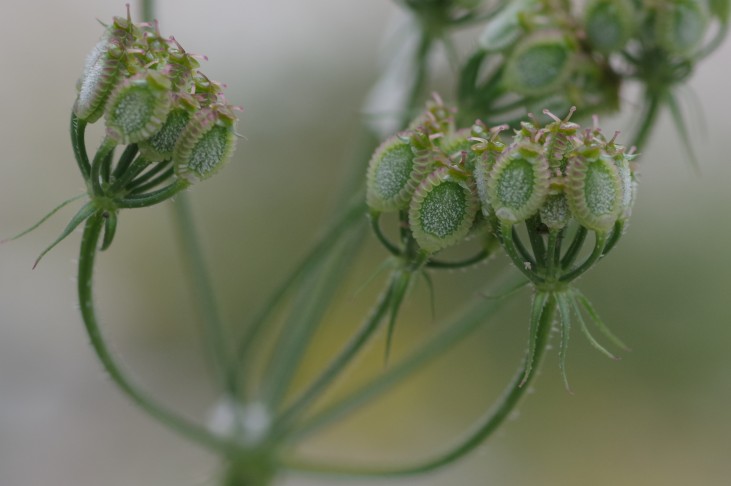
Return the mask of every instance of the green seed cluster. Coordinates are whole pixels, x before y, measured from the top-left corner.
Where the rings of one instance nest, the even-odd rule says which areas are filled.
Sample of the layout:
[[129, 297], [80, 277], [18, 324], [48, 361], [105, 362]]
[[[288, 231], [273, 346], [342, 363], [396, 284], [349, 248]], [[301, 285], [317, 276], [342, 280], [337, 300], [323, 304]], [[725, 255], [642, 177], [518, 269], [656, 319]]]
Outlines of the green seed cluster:
[[78, 95], [74, 107], [74, 113], [79, 120], [90, 124], [102, 118], [105, 122], [107, 139], [116, 144], [137, 144], [141, 153], [148, 162], [172, 162], [176, 175], [192, 182], [210, 177], [230, 158], [235, 147], [235, 127], [237, 120], [232, 106], [225, 100], [221, 84], [212, 81], [199, 70], [199, 56], [186, 52], [175, 39], [162, 37], [156, 24], [134, 24], [128, 14], [127, 18], [115, 17], [87, 58], [82, 76], [77, 84]]
[[502, 224], [516, 224], [535, 217], [548, 228], [558, 230], [566, 226], [572, 219], [587, 229], [601, 233], [608, 233], [618, 221], [623, 222], [628, 218], [635, 196], [636, 182], [631, 162], [634, 157], [612, 139], [608, 141], [598, 127], [583, 129], [576, 123], [554, 117], [554, 121], [542, 127], [536, 121], [524, 122], [513, 138], [513, 143], [493, 161], [490, 157], [480, 158], [478, 185], [483, 186], [483, 213], [494, 218]]
[[[639, 81], [649, 90], [665, 89], [686, 79], [695, 64], [719, 44], [727, 29], [729, 0], [657, 0], [640, 2], [636, 0], [588, 0], [584, 2], [566, 2], [550, 0], [512, 0], [490, 17], [479, 39], [478, 48], [461, 72], [459, 104], [464, 113], [463, 122], [482, 117], [493, 124], [509, 123], [514, 127], [517, 117], [546, 107], [563, 117], [573, 105], [585, 112], [618, 111], [622, 84], [626, 81]], [[713, 29], [714, 19], [718, 25]]]
[[487, 221], [496, 234], [502, 226], [510, 226], [530, 220], [544, 228], [544, 233], [564, 230], [571, 222], [604, 236], [629, 217], [637, 186], [632, 162], [634, 155], [616, 142], [616, 136], [608, 140], [597, 125], [585, 129], [570, 120], [571, 113], [563, 120], [546, 111], [551, 122], [542, 126], [534, 116], [508, 137], [506, 127], [489, 128], [479, 121], [470, 129], [455, 129], [452, 112], [438, 100], [429, 103], [427, 109], [408, 130], [386, 141], [374, 154], [370, 162], [367, 179], [367, 202], [372, 212], [407, 212], [409, 228], [416, 242], [426, 253], [433, 253], [463, 240], [473, 228]]
[[422, 249], [430, 253], [438, 251], [463, 239], [472, 227], [480, 205], [471, 171], [475, 161], [470, 158], [468, 134], [455, 130], [453, 112], [437, 98], [428, 103], [426, 111], [415, 119], [408, 130], [385, 141], [376, 151], [370, 161], [367, 176], [367, 202], [372, 211], [377, 213], [402, 211], [407, 214], [412, 234]]

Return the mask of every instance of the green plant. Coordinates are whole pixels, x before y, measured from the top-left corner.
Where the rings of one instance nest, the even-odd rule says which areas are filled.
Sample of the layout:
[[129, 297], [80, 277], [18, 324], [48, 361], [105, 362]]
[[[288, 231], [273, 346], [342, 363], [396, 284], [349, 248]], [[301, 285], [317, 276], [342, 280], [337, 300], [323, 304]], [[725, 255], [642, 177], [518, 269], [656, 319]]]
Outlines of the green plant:
[[[224, 480], [229, 484], [266, 484], [285, 467], [353, 474], [399, 475], [428, 471], [457, 459], [480, 443], [505, 418], [524, 391], [546, 347], [547, 333], [558, 307], [563, 333], [561, 359], [563, 363], [571, 318], [574, 314], [594, 345], [604, 350], [588, 332], [581, 311], [606, 331], [589, 301], [569, 284], [613, 248], [623, 229], [635, 193], [630, 154], [594, 127], [585, 132], [568, 119], [574, 105], [582, 115], [617, 108], [621, 83], [636, 78], [653, 93], [631, 145], [642, 145], [664, 102], [678, 115], [670, 89], [688, 77], [698, 50], [710, 51], [691, 35], [679, 47], [668, 40], [665, 7], [702, 20], [688, 22], [706, 29], [708, 12], [714, 12], [724, 33], [727, 19], [724, 1], [684, 13], [684, 2], [666, 2], [632, 14], [654, 28], [634, 32], [624, 10], [639, 7], [621, 2], [592, 2], [586, 22], [616, 6], [616, 35], [591, 40], [597, 49], [577, 35], [579, 18], [565, 2], [529, 2], [492, 9], [468, 2], [416, 1], [403, 3], [419, 21], [421, 44], [415, 58], [415, 76], [400, 133], [372, 157], [367, 194], [346, 205], [325, 239], [264, 308], [236, 352], [224, 338], [202, 267], [197, 280], [209, 302], [207, 322], [222, 389], [232, 401], [233, 424], [230, 434], [220, 435], [186, 421], [152, 401], [130, 383], [109, 352], [96, 326], [90, 284], [98, 242], [104, 230], [101, 250], [112, 244], [119, 210], [155, 204], [181, 191], [194, 179], [205, 178], [231, 153], [234, 118], [227, 104], [209, 111], [182, 96], [176, 112], [162, 94], [178, 88], [174, 79], [136, 72], [145, 62], [126, 64], [123, 79], [103, 80], [103, 101], [78, 103], [71, 129], [76, 158], [87, 185], [90, 202], [82, 208], [63, 235], [86, 221], [79, 267], [79, 291], [82, 313], [98, 355], [120, 387], [151, 414], [191, 438], [221, 453], [229, 465]], [[529, 356], [493, 415], [486, 418], [465, 442], [426, 463], [394, 470], [362, 470], [306, 464], [287, 457], [287, 448], [391, 385], [479, 325], [501, 302], [488, 300], [472, 308], [410, 358], [389, 366], [382, 376], [312, 418], [302, 415], [382, 325], [387, 324], [390, 337], [414, 276], [429, 276], [430, 269], [466, 267], [494, 253], [501, 245], [522, 275], [504, 290], [529, 281], [536, 287], [530, 329]], [[367, 199], [374, 231], [394, 257], [384, 293], [359, 331], [304, 393], [289, 403], [284, 399], [298, 363], [340, 280], [339, 262], [351, 256], [363, 230], [359, 224]], [[426, 90], [430, 49], [437, 43], [449, 43], [451, 31], [476, 21], [488, 21], [481, 47], [462, 68], [456, 114], [437, 99], [421, 114], [418, 109]], [[261, 389], [252, 394], [246, 385], [247, 360], [275, 310], [289, 293], [295, 294], [285, 331], [280, 334]], [[129, 146], [115, 162], [111, 143], [103, 143], [96, 156], [87, 161], [83, 126], [104, 112], [110, 139]], [[461, 261], [444, 261], [433, 254], [473, 233], [484, 242], [478, 254]], [[155, 137], [177, 122], [171, 113], [178, 113], [186, 127], [173, 151], [155, 148]], [[399, 241], [393, 244], [381, 229], [381, 212], [393, 211], [399, 220]], [[220, 147], [212, 161], [192, 163], [198, 144]], [[588, 232], [594, 232], [594, 248], [580, 266], [575, 264]], [[111, 26], [136, 40], [140, 39], [130, 19], [119, 19]], [[382, 174], [388, 162], [392, 174], [402, 171], [397, 189]], [[183, 68], [196, 61], [169, 43]], [[123, 55], [105, 47], [94, 52], [111, 62]], [[614, 69], [612, 57], [627, 57], [633, 69]], [[529, 120], [527, 114], [547, 106], [546, 118]], [[195, 93], [216, 89], [199, 77]], [[471, 124], [477, 117], [499, 128], [477, 123], [467, 132], [456, 127]], [[156, 29], [141, 28], [155, 42]], [[494, 71], [480, 74], [489, 59]], [[660, 66], [643, 72], [650, 59]], [[136, 44], [119, 48], [135, 54]], [[131, 116], [136, 123], [132, 129], [125, 125]], [[157, 191], [147, 192], [166, 182], [171, 184]]]

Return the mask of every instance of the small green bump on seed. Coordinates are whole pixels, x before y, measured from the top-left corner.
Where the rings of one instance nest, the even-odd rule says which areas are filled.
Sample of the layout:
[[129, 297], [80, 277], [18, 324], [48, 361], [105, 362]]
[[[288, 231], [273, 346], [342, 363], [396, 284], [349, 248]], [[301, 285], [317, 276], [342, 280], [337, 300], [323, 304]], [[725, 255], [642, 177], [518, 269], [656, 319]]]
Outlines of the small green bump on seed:
[[555, 194], [549, 194], [539, 211], [540, 219], [542, 223], [546, 225], [549, 229], [556, 230], [564, 228], [569, 222], [571, 218], [571, 213], [566, 196], [563, 192]]

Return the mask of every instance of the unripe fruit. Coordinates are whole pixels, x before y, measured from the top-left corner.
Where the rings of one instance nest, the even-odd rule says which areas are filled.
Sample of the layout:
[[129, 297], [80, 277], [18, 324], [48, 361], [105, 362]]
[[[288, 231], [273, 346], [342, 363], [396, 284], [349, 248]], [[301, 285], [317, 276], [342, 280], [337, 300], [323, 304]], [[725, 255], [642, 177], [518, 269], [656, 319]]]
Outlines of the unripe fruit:
[[536, 213], [543, 203], [548, 193], [550, 172], [547, 160], [541, 153], [540, 147], [525, 142], [513, 147], [501, 156], [491, 171], [487, 183], [487, 194], [489, 198], [489, 203], [498, 219], [514, 224], [524, 221]]
[[699, 48], [705, 36], [709, 21], [709, 15], [704, 2], [696, 0], [668, 0], [659, 5], [656, 21], [658, 44], [671, 54], [682, 56], [689, 56]]
[[171, 159], [177, 142], [185, 129], [191, 117], [191, 112], [183, 108], [176, 108], [170, 112], [162, 127], [150, 138], [141, 142], [139, 146], [141, 154], [150, 162], [156, 162]]
[[594, 49], [604, 54], [621, 50], [634, 33], [636, 12], [630, 0], [593, 0], [587, 5], [585, 13], [585, 29], [588, 40]]
[[178, 140], [173, 153], [173, 163], [176, 175], [187, 180], [191, 183], [206, 179], [216, 173], [232, 156], [235, 146], [235, 119], [220, 113], [215, 107], [201, 110], [193, 116]]
[[565, 227], [571, 219], [571, 213], [566, 195], [562, 192], [548, 195], [539, 211], [540, 219], [542, 223], [552, 230], [559, 230]]
[[116, 83], [121, 65], [122, 48], [112, 38], [108, 30], [97, 43], [88, 56], [85, 65], [82, 75], [77, 84], [78, 95], [73, 108], [74, 113], [79, 119], [92, 123], [99, 119], [104, 112], [105, 104]]
[[171, 107], [170, 83], [168, 79], [156, 72], [149, 72], [145, 75], [139, 75], [122, 82], [111, 95], [107, 105], [105, 117], [108, 137], [121, 144], [138, 143], [151, 137], [161, 128], [167, 117]]
[[442, 167], [426, 177], [415, 191], [409, 207], [409, 225], [416, 241], [422, 249], [430, 253], [437, 252], [462, 240], [469, 232], [475, 219], [479, 203], [475, 191], [474, 183], [469, 177], [456, 173], [448, 168]]
[[574, 49], [561, 31], [539, 31], [534, 34], [520, 41], [515, 47], [508, 58], [505, 68], [504, 83], [510, 90], [525, 96], [538, 96], [548, 94], [560, 89], [571, 73], [574, 65]]
[[573, 215], [582, 226], [599, 233], [607, 233], [618, 219], [622, 210], [623, 195], [622, 182], [616, 166], [609, 157], [602, 155], [600, 151], [592, 148], [586, 151], [591, 153], [574, 155], [569, 162], [567, 170], [567, 186], [566, 190], [569, 204]]
[[407, 138], [397, 135], [383, 142], [373, 155], [370, 161], [367, 176], [367, 203], [371, 209], [383, 212], [396, 211], [407, 207], [412, 194], [418, 184], [415, 172], [414, 154]]

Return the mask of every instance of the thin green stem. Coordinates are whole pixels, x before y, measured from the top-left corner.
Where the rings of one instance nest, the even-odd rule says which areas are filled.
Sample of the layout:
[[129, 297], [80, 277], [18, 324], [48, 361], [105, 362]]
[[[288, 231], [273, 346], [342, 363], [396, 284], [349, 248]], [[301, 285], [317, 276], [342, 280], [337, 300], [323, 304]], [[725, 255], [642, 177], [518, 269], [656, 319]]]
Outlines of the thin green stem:
[[150, 164], [140, 153], [134, 160], [126, 170], [119, 178], [115, 180], [110, 189], [110, 193], [116, 193], [125, 188], [132, 182], [135, 177], [147, 168]]
[[[139, 194], [154, 188], [169, 180], [174, 174], [174, 167], [169, 167], [163, 171], [156, 177], [150, 179], [149, 182], [143, 183], [139, 183], [135, 180], [135, 186], [130, 188], [130, 194], [134, 195]], [[146, 172], [145, 176], [149, 175]]]
[[402, 251], [385, 236], [382, 231], [380, 226], [380, 222], [381, 212], [371, 212], [369, 215], [371, 223], [371, 227], [375, 235], [381, 244], [393, 255], [399, 257], [402, 255]]
[[112, 178], [115, 182], [119, 177], [122, 177], [129, 167], [135, 158], [138, 152], [138, 144], [129, 144], [125, 149], [120, 157], [114, 170], [112, 174]]
[[[458, 317], [447, 324], [442, 331], [430, 339], [409, 356], [391, 367], [384, 373], [365, 384], [315, 415], [307, 419], [288, 432], [286, 440], [291, 443], [298, 442], [302, 440], [383, 394], [397, 384], [445, 352], [477, 329], [501, 307], [502, 299], [478, 300]], [[522, 276], [511, 275], [510, 279], [493, 293], [501, 294], [514, 287], [523, 280]]]
[[514, 225], [511, 231], [512, 243], [515, 247], [515, 249], [518, 253], [522, 259], [523, 265], [530, 264], [531, 269], [537, 268], [536, 262], [523, 243]]
[[413, 271], [410, 266], [394, 273], [393, 278], [393, 289], [391, 293], [391, 298], [389, 304], [389, 315], [386, 339], [386, 346], [384, 356], [384, 364], [388, 365], [389, 360], [392, 347], [393, 338], [399, 311], [409, 289], [412, 277], [415, 271], [419, 271], [417, 266]]
[[565, 270], [569, 269], [574, 263], [585, 241], [588, 231], [585, 226], [579, 226], [577, 229], [571, 244], [561, 260], [561, 268]]
[[560, 244], [559, 246], [560, 231], [556, 230], [550, 230], [548, 238], [546, 255], [547, 259], [547, 269], [546, 273], [548, 278], [552, 278], [557, 268], [558, 259], [556, 255], [560, 255]]
[[197, 234], [189, 197], [179, 197], [174, 205], [173, 213], [179, 236], [181, 258], [185, 263], [194, 296], [203, 324], [203, 332], [209, 359], [213, 367], [216, 376], [222, 388], [230, 397], [238, 397], [238, 377], [231, 353], [227, 345], [228, 336], [217, 305], [216, 297], [201, 246]]
[[525, 224], [535, 259], [538, 268], [545, 268], [547, 255], [545, 243], [542, 236], [538, 230], [538, 225], [540, 224], [540, 220], [538, 216], [534, 216], [527, 220]]
[[92, 190], [95, 196], [103, 197], [105, 194], [105, 190], [103, 186], [102, 175], [103, 168], [108, 160], [116, 145], [108, 139], [105, 139], [95, 155], [91, 167], [91, 172], [90, 177]]
[[624, 229], [625, 221], [617, 221], [608, 239], [602, 252], [602, 256], [608, 254], [616, 245], [620, 239], [623, 233]]
[[604, 251], [606, 240], [606, 234], [595, 232], [595, 244], [594, 249], [591, 254], [581, 265], [560, 277], [559, 282], [571, 282], [580, 276], [595, 264], [602, 256]]
[[269, 299], [264, 302], [247, 327], [247, 331], [241, 339], [236, 355], [240, 367], [246, 368], [248, 361], [251, 357], [251, 351], [257, 337], [287, 294], [293, 287], [301, 282], [302, 278], [316, 269], [327, 256], [332, 248], [338, 243], [344, 234], [356, 223], [361, 219], [366, 209], [362, 194], [357, 194], [347, 208], [332, 224], [309, 253], [282, 284], [272, 293]]
[[632, 139], [630, 147], [634, 146], [639, 150], [643, 149], [650, 135], [652, 130], [655, 126], [661, 104], [661, 101], [664, 95], [661, 91], [652, 91], [648, 89], [645, 93], [646, 104], [644, 108], [639, 127]]
[[90, 176], [90, 164], [85, 143], [85, 131], [87, 123], [86, 121], [81, 120], [72, 112], [70, 125], [72, 148], [80, 171], [84, 179], [88, 180]]
[[118, 201], [117, 204], [119, 208], [135, 208], [148, 207], [160, 203], [177, 195], [182, 191], [189, 187], [190, 183], [183, 179], [179, 179], [171, 184], [159, 190], [144, 194], [129, 196]]
[[103, 218], [101, 212], [97, 212], [87, 220], [81, 244], [78, 274], [78, 292], [81, 312], [85, 327], [95, 352], [114, 383], [135, 403], [157, 420], [182, 435], [210, 449], [226, 453], [230, 452], [234, 448], [233, 444], [215, 436], [204, 428], [185, 419], [154, 401], [150, 397], [135, 386], [128, 378], [113, 356], [100, 330], [94, 306], [92, 280], [97, 247], [103, 225]]
[[353, 467], [338, 465], [315, 464], [303, 462], [294, 462], [286, 464], [289, 468], [297, 470], [321, 473], [354, 476], [380, 476], [385, 477], [417, 475], [429, 472], [451, 463], [469, 453], [481, 444], [488, 437], [507, 419], [529, 387], [530, 381], [535, 373], [530, 374], [528, 379], [524, 380], [527, 367], [537, 368], [542, 360], [547, 346], [556, 305], [555, 299], [550, 298], [543, 309], [536, 335], [536, 351], [532, 358], [526, 358], [524, 362], [492, 408], [477, 423], [473, 430], [446, 451], [429, 460], [408, 467], [382, 468]]
[[400, 125], [401, 129], [405, 129], [410, 123], [419, 106], [422, 95], [428, 80], [429, 64], [429, 54], [434, 40], [428, 32], [422, 31], [420, 40], [415, 54], [414, 67], [415, 74], [412, 85], [410, 88], [409, 93]]
[[102, 214], [105, 219], [104, 230], [104, 235], [102, 243], [100, 250], [103, 251], [107, 250], [111, 245], [113, 241], [114, 237], [116, 233], [118, 222], [118, 218], [116, 212], [112, 211], [107, 211]]
[[139, 191], [139, 188], [163, 171], [167, 169], [172, 169], [170, 160], [160, 162], [147, 165], [146, 168], [149, 167], [149, 170], [146, 171], [127, 184], [126, 183], [125, 189], [130, 192]]
[[102, 188], [108, 185], [110, 181], [112, 163], [114, 156], [114, 148], [108, 152], [103, 160], [102, 159], [100, 170], [100, 177], [102, 184]]
[[520, 254], [516, 247], [515, 241], [520, 239], [514, 238], [514, 228], [512, 224], [501, 222], [500, 224], [501, 236], [503, 242], [503, 246], [506, 252], [513, 262], [516, 268], [533, 282], [535, 283], [539, 283], [543, 282], [543, 279], [535, 274], [532, 270], [536, 263], [526, 260], [525, 256]]
[[370, 338], [380, 326], [390, 307], [391, 297], [394, 291], [395, 280], [393, 276], [386, 288], [382, 293], [371, 313], [339, 353], [322, 372], [296, 400], [296, 401], [285, 410], [275, 425], [275, 429], [285, 432], [292, 425], [293, 421], [300, 417], [320, 395], [346, 368], [353, 359], [363, 348]]
[[487, 250], [484, 249], [472, 257], [459, 261], [451, 262], [434, 259], [430, 259], [425, 265], [427, 268], [440, 269], [458, 269], [471, 266], [483, 261], [489, 257], [491, 253]]
[[306, 277], [291, 306], [288, 317], [274, 347], [265, 374], [266, 378], [261, 394], [261, 400], [269, 410], [278, 410], [290, 390], [293, 379], [315, 331], [319, 326], [332, 298], [339, 287], [348, 267], [345, 262], [352, 258], [355, 248], [362, 240], [360, 236], [361, 230], [332, 250], [324, 265]]
[[140, 0], [140, 8], [142, 20], [145, 22], [152, 22], [155, 17], [155, 0]]

